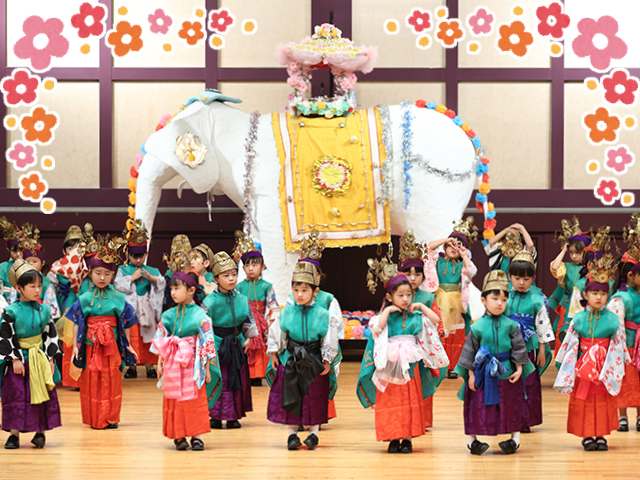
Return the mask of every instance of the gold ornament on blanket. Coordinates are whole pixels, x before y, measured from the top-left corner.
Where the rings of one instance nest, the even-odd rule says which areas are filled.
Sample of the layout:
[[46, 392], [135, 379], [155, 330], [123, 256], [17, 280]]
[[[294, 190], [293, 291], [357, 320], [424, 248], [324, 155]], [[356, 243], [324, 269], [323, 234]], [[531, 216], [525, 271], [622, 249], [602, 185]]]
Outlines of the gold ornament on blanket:
[[239, 262], [242, 256], [252, 251], [258, 251], [252, 239], [253, 238], [251, 235], [247, 235], [242, 231], [236, 230], [234, 234], [236, 238], [236, 245], [232, 253], [233, 256], [237, 263]]
[[591, 232], [591, 243], [588, 247], [593, 250], [598, 251], [608, 252], [611, 248], [611, 242], [612, 238], [610, 235], [610, 226], [600, 226], [595, 233]]
[[8, 242], [14, 240], [20, 239], [21, 234], [20, 230], [15, 223], [9, 222], [6, 217], [2, 216], [4, 217], [0, 217], [0, 229], [2, 233], [4, 240]]
[[22, 224], [22, 238], [19, 244], [21, 250], [26, 251], [35, 251], [39, 245], [40, 232], [37, 227], [29, 223]]
[[188, 166], [193, 169], [204, 162], [205, 156], [207, 149], [199, 137], [187, 132], [176, 139], [176, 145], [174, 152], [181, 163]]
[[469, 216], [466, 220], [462, 218], [458, 223], [454, 222], [453, 232], [462, 235], [467, 239], [468, 245], [470, 245], [476, 241], [478, 236], [478, 229], [476, 225], [474, 225], [474, 221], [473, 217]]
[[25, 273], [32, 270], [37, 271], [30, 263], [23, 259], [16, 259], [12, 265], [7, 274], [10, 285], [15, 289], [17, 289], [17, 283], [21, 276]]
[[400, 239], [399, 257], [401, 261], [408, 260], [419, 260], [424, 258], [428, 253], [428, 245], [416, 241], [414, 232], [412, 229], [408, 229]]
[[508, 258], [513, 259], [517, 254], [523, 250], [523, 244], [519, 233], [507, 232], [504, 238], [500, 243], [500, 249], [504, 255]]
[[325, 247], [325, 242], [319, 239], [319, 233], [315, 228], [310, 232], [309, 237], [302, 240], [301, 251], [301, 258], [306, 258], [319, 261], [322, 257], [322, 253]]
[[632, 215], [631, 219], [623, 228], [623, 239], [627, 246], [627, 255], [633, 260], [640, 263], [640, 219], [638, 213], [634, 212]]
[[352, 167], [346, 160], [332, 155], [325, 155], [320, 157], [314, 162], [311, 173], [312, 179], [312, 186], [316, 192], [329, 197], [343, 195], [351, 185]]
[[572, 237], [577, 235], [586, 234], [580, 227], [579, 219], [574, 215], [571, 222], [565, 218], [561, 222], [561, 230], [556, 232], [556, 241], [560, 243], [565, 243]]
[[607, 253], [599, 259], [591, 261], [587, 264], [589, 282], [595, 282], [604, 284], [608, 284], [610, 280], [615, 278], [617, 263], [611, 254]]
[[123, 235], [129, 242], [132, 245], [140, 246], [141, 245], [146, 245], [149, 240], [148, 232], [141, 219], [137, 219], [132, 222], [128, 224], [127, 228], [123, 231]]
[[381, 281], [385, 285], [394, 277], [398, 274], [398, 266], [392, 261], [393, 251], [393, 247], [391, 243], [389, 243], [388, 255], [380, 260], [369, 258], [367, 261], [369, 268], [367, 275], [367, 284], [368, 288], [372, 294], [375, 294], [378, 281]]

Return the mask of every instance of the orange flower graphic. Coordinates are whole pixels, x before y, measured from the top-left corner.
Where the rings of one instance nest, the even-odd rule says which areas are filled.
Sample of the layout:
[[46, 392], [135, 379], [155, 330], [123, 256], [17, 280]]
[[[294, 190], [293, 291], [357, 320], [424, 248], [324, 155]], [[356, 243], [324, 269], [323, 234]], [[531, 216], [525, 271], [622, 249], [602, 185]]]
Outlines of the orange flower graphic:
[[498, 48], [503, 52], [510, 52], [519, 57], [524, 57], [528, 50], [528, 46], [534, 43], [532, 34], [526, 31], [524, 23], [520, 21], [513, 21], [510, 25], [506, 24], [500, 25], [499, 32]]
[[452, 48], [456, 46], [458, 41], [464, 38], [464, 31], [460, 27], [460, 22], [456, 19], [451, 19], [448, 21], [443, 21], [438, 24], [438, 31], [436, 36], [446, 48]]
[[39, 202], [48, 190], [48, 185], [43, 181], [40, 172], [34, 172], [30, 174], [22, 175], [19, 179], [20, 190], [19, 193], [20, 197], [24, 200], [28, 200], [32, 202]]
[[115, 30], [110, 31], [107, 37], [107, 44], [113, 49], [113, 53], [118, 57], [122, 57], [126, 55], [131, 51], [140, 51], [143, 46], [143, 41], [141, 37], [142, 29], [140, 25], [132, 25], [127, 21], [120, 21], [117, 25]]
[[195, 46], [200, 40], [204, 38], [205, 34], [202, 30], [202, 24], [199, 22], [195, 22], [183, 21], [181, 31], [180, 29], [178, 33], [179, 38], [186, 40], [186, 43], [191, 46]]
[[583, 123], [588, 131], [588, 137], [593, 143], [598, 144], [602, 142], [614, 143], [617, 139], [617, 132], [621, 125], [620, 118], [614, 115], [610, 115], [608, 109], [604, 107], [600, 107], [596, 109], [595, 113], [586, 114], [583, 119]]
[[20, 121], [20, 125], [24, 135], [24, 140], [30, 142], [37, 142], [45, 145], [51, 142], [53, 138], [53, 132], [58, 124], [58, 116], [53, 112], [49, 113], [45, 107], [38, 106], [33, 108], [30, 115], [23, 115]]

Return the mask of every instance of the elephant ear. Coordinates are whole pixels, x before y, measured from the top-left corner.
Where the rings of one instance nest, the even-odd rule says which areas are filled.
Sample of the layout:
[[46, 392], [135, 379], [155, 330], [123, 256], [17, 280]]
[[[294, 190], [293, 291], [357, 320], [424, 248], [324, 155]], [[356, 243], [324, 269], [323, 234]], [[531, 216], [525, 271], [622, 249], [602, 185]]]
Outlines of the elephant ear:
[[[219, 180], [219, 168], [218, 161], [213, 144], [213, 126], [210, 117], [207, 112], [208, 108], [201, 103], [194, 103], [182, 112], [163, 128], [150, 136], [145, 145], [146, 152], [170, 166], [187, 182], [196, 193], [207, 193]], [[190, 133], [193, 137], [198, 137], [204, 148], [204, 158], [203, 162], [193, 167], [182, 162], [176, 153], [177, 140]]]

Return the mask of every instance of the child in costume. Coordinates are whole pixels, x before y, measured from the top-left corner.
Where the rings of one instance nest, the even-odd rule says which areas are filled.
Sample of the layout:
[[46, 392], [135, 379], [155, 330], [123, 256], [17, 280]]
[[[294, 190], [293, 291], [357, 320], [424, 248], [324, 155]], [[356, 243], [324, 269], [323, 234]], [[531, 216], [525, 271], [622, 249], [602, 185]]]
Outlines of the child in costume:
[[122, 397], [122, 379], [121, 370], [123, 366], [136, 366], [138, 356], [129, 344], [126, 331], [138, 322], [134, 309], [126, 300], [125, 295], [115, 290], [111, 283], [115, 275], [117, 264], [121, 259], [120, 252], [126, 241], [121, 238], [97, 237], [97, 253], [91, 261], [89, 276], [96, 288], [80, 294], [78, 300], [65, 314], [66, 319], [73, 322], [73, 347], [71, 376], [79, 381], [82, 418], [83, 423], [95, 429], [118, 429]]
[[320, 425], [329, 421], [329, 399], [335, 394], [337, 387], [335, 371], [331, 368], [337, 354], [336, 345], [331, 345], [332, 339], [338, 338], [336, 332], [330, 333], [336, 327], [331, 324], [329, 312], [315, 301], [315, 297], [318, 293], [320, 276], [316, 267], [309, 262], [299, 261], [296, 265], [292, 278], [292, 289], [296, 304], [285, 307], [280, 318], [273, 323], [269, 330], [269, 345], [267, 351], [272, 357], [267, 372], [267, 380], [271, 387], [266, 417], [272, 422], [289, 426], [287, 445], [288, 450], [294, 450], [302, 445], [297, 433], [297, 426], [309, 426], [310, 433], [303, 443], [311, 450], [315, 449], [319, 442], [318, 436]]
[[[471, 322], [471, 318], [468, 311], [470, 281], [477, 274], [477, 269], [470, 257], [468, 246], [477, 239], [477, 228], [473, 223], [473, 218], [469, 217], [454, 226], [453, 231], [448, 238], [434, 241], [429, 244], [430, 255], [428, 260], [431, 265], [429, 272], [433, 271], [434, 264], [437, 275], [427, 275], [427, 282], [435, 284], [437, 289], [435, 299], [440, 310], [444, 331], [445, 338], [443, 344], [450, 362], [448, 378], [458, 378], [453, 370], [461, 353]], [[438, 254], [435, 250], [443, 245], [443, 252]]]
[[377, 441], [390, 442], [387, 451], [391, 453], [412, 453], [412, 438], [425, 435], [425, 421], [423, 417], [423, 401], [436, 390], [430, 381], [425, 381], [430, 370], [448, 366], [448, 360], [435, 326], [439, 319], [436, 314], [422, 303], [411, 303], [413, 295], [410, 282], [406, 275], [397, 272], [397, 266], [392, 264], [390, 252], [388, 257], [380, 261], [368, 259], [370, 269], [367, 277], [369, 288], [374, 294], [378, 278], [385, 284], [386, 292], [385, 302], [379, 314], [371, 319], [369, 325], [371, 332], [362, 362], [357, 388], [357, 395], [364, 408], [374, 407], [376, 434]]
[[498, 443], [504, 454], [514, 454], [520, 446], [520, 432], [528, 426], [528, 414], [523, 379], [533, 371], [534, 367], [529, 360], [525, 344], [518, 323], [510, 319], [504, 314], [509, 294], [507, 275], [501, 270], [493, 270], [485, 276], [482, 291], [482, 301], [487, 313], [472, 325], [455, 371], [464, 378], [465, 382], [459, 393], [463, 395], [465, 433], [468, 437], [467, 446], [472, 455], [481, 455], [489, 448], [488, 444], [477, 440], [478, 435], [492, 436], [510, 434], [511, 439]]
[[202, 287], [200, 293], [197, 293], [197, 298], [201, 303], [205, 296], [209, 294], [215, 290], [216, 286], [214, 278], [211, 272], [211, 266], [214, 254], [208, 245], [201, 243], [190, 252], [189, 256], [191, 269], [197, 273], [200, 287]]
[[0, 292], [6, 300], [7, 299], [11, 290], [11, 286], [8, 277], [9, 270], [15, 260], [22, 258], [22, 251], [19, 245], [22, 233], [15, 223], [10, 223], [4, 216], [0, 218], [0, 230], [6, 243], [6, 247], [10, 257], [8, 261], [0, 263]]
[[488, 240], [485, 246], [485, 251], [488, 257], [490, 270], [500, 269], [506, 273], [513, 257], [524, 248], [533, 256], [534, 263], [537, 267], [537, 251], [531, 237], [525, 227], [519, 223], [515, 223], [497, 233], [494, 237]]
[[207, 296], [203, 302], [211, 318], [214, 331], [216, 352], [218, 356], [222, 379], [222, 392], [220, 398], [209, 411], [211, 428], [222, 429], [222, 421], [225, 420], [227, 429], [241, 428], [239, 420], [252, 410], [251, 388], [246, 353], [251, 339], [259, 334], [247, 297], [236, 290], [237, 276], [237, 263], [225, 252], [219, 252], [213, 256], [212, 270], [218, 289]]
[[2, 429], [11, 433], [5, 445], [5, 449], [16, 449], [20, 447], [19, 436], [20, 432], [36, 432], [31, 442], [38, 448], [43, 448], [46, 442], [45, 431], [61, 426], [60, 408], [58, 402], [53, 375], [55, 369], [54, 358], [61, 353], [58, 346], [58, 337], [49, 306], [39, 303], [40, 290], [42, 283], [42, 275], [27, 262], [17, 258], [9, 271], [9, 282], [19, 293], [19, 299], [4, 310], [0, 327], [0, 352], [2, 379], [1, 393], [2, 399]]
[[176, 307], [164, 312], [153, 341], [152, 351], [158, 354], [158, 371], [163, 391], [163, 434], [174, 441], [177, 450], [187, 450], [189, 443], [186, 438], [191, 436], [191, 449], [195, 451], [204, 450], [204, 443], [199, 436], [210, 431], [208, 401], [208, 392], [212, 392], [210, 404], [214, 404], [220, 392], [220, 373], [216, 360], [215, 345], [211, 321], [205, 310], [194, 302], [196, 292], [199, 288], [196, 273], [178, 271], [172, 275], [169, 287]]
[[582, 445], [586, 451], [600, 451], [609, 450], [605, 436], [619, 427], [615, 396], [619, 394], [625, 370], [625, 346], [624, 325], [620, 323], [618, 316], [605, 308], [610, 287], [609, 280], [615, 270], [615, 262], [610, 254], [606, 254], [599, 260], [588, 262], [588, 282], [585, 287], [584, 296], [588, 303], [588, 308], [574, 315], [556, 359], [561, 365], [553, 388], [564, 394], [570, 394], [567, 432], [582, 438]]
[[530, 427], [542, 424], [542, 405], [540, 375], [544, 372], [551, 360], [551, 349], [547, 346], [555, 338], [549, 316], [547, 299], [539, 289], [532, 288], [535, 278], [535, 262], [534, 257], [527, 249], [523, 249], [514, 255], [508, 269], [511, 287], [505, 315], [517, 322], [526, 345], [528, 356], [531, 361], [536, 367], [526, 380], [525, 385], [529, 424], [522, 432], [530, 433]]
[[[165, 279], [160, 273], [158, 269], [145, 265], [148, 250], [147, 246], [149, 239], [148, 233], [141, 220], [129, 221], [128, 228], [123, 234], [128, 242], [127, 248], [128, 264], [119, 267], [115, 279], [114, 286], [116, 290], [126, 295], [126, 301], [134, 307], [138, 321], [128, 332], [129, 342], [138, 355], [138, 364], [144, 364], [147, 378], [153, 379], [157, 378], [157, 373], [153, 366], [157, 361], [157, 356], [150, 351], [151, 343], [156, 332], [159, 320], [162, 314], [162, 306], [165, 289]], [[137, 378], [137, 370], [135, 366], [128, 368], [124, 375], [124, 379]]]
[[186, 271], [190, 270], [190, 255], [192, 248], [188, 236], [182, 234], [178, 234], [172, 239], [170, 255], [164, 254], [163, 259], [167, 264], [167, 269], [164, 275], [165, 279], [165, 293], [163, 303], [163, 309], [166, 310], [175, 306], [170, 294], [170, 290], [168, 286], [170, 280], [174, 272], [179, 271]]

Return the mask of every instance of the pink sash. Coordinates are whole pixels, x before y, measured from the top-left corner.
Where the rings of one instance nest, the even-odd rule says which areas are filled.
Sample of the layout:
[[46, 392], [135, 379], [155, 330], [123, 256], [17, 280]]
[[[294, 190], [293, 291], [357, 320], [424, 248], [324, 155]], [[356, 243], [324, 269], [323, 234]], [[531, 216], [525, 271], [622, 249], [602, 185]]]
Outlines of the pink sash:
[[153, 340], [153, 344], [163, 358], [163, 373], [162, 377], [164, 396], [168, 399], [174, 399], [180, 401], [192, 400], [198, 398], [198, 391], [194, 377], [195, 350], [196, 344], [196, 335], [182, 338], [173, 336]]
[[631, 352], [631, 364], [636, 367], [636, 369], [640, 371], [640, 334], [638, 331], [640, 328], [640, 324], [630, 321], [625, 321], [625, 328], [636, 332], [634, 346]]

